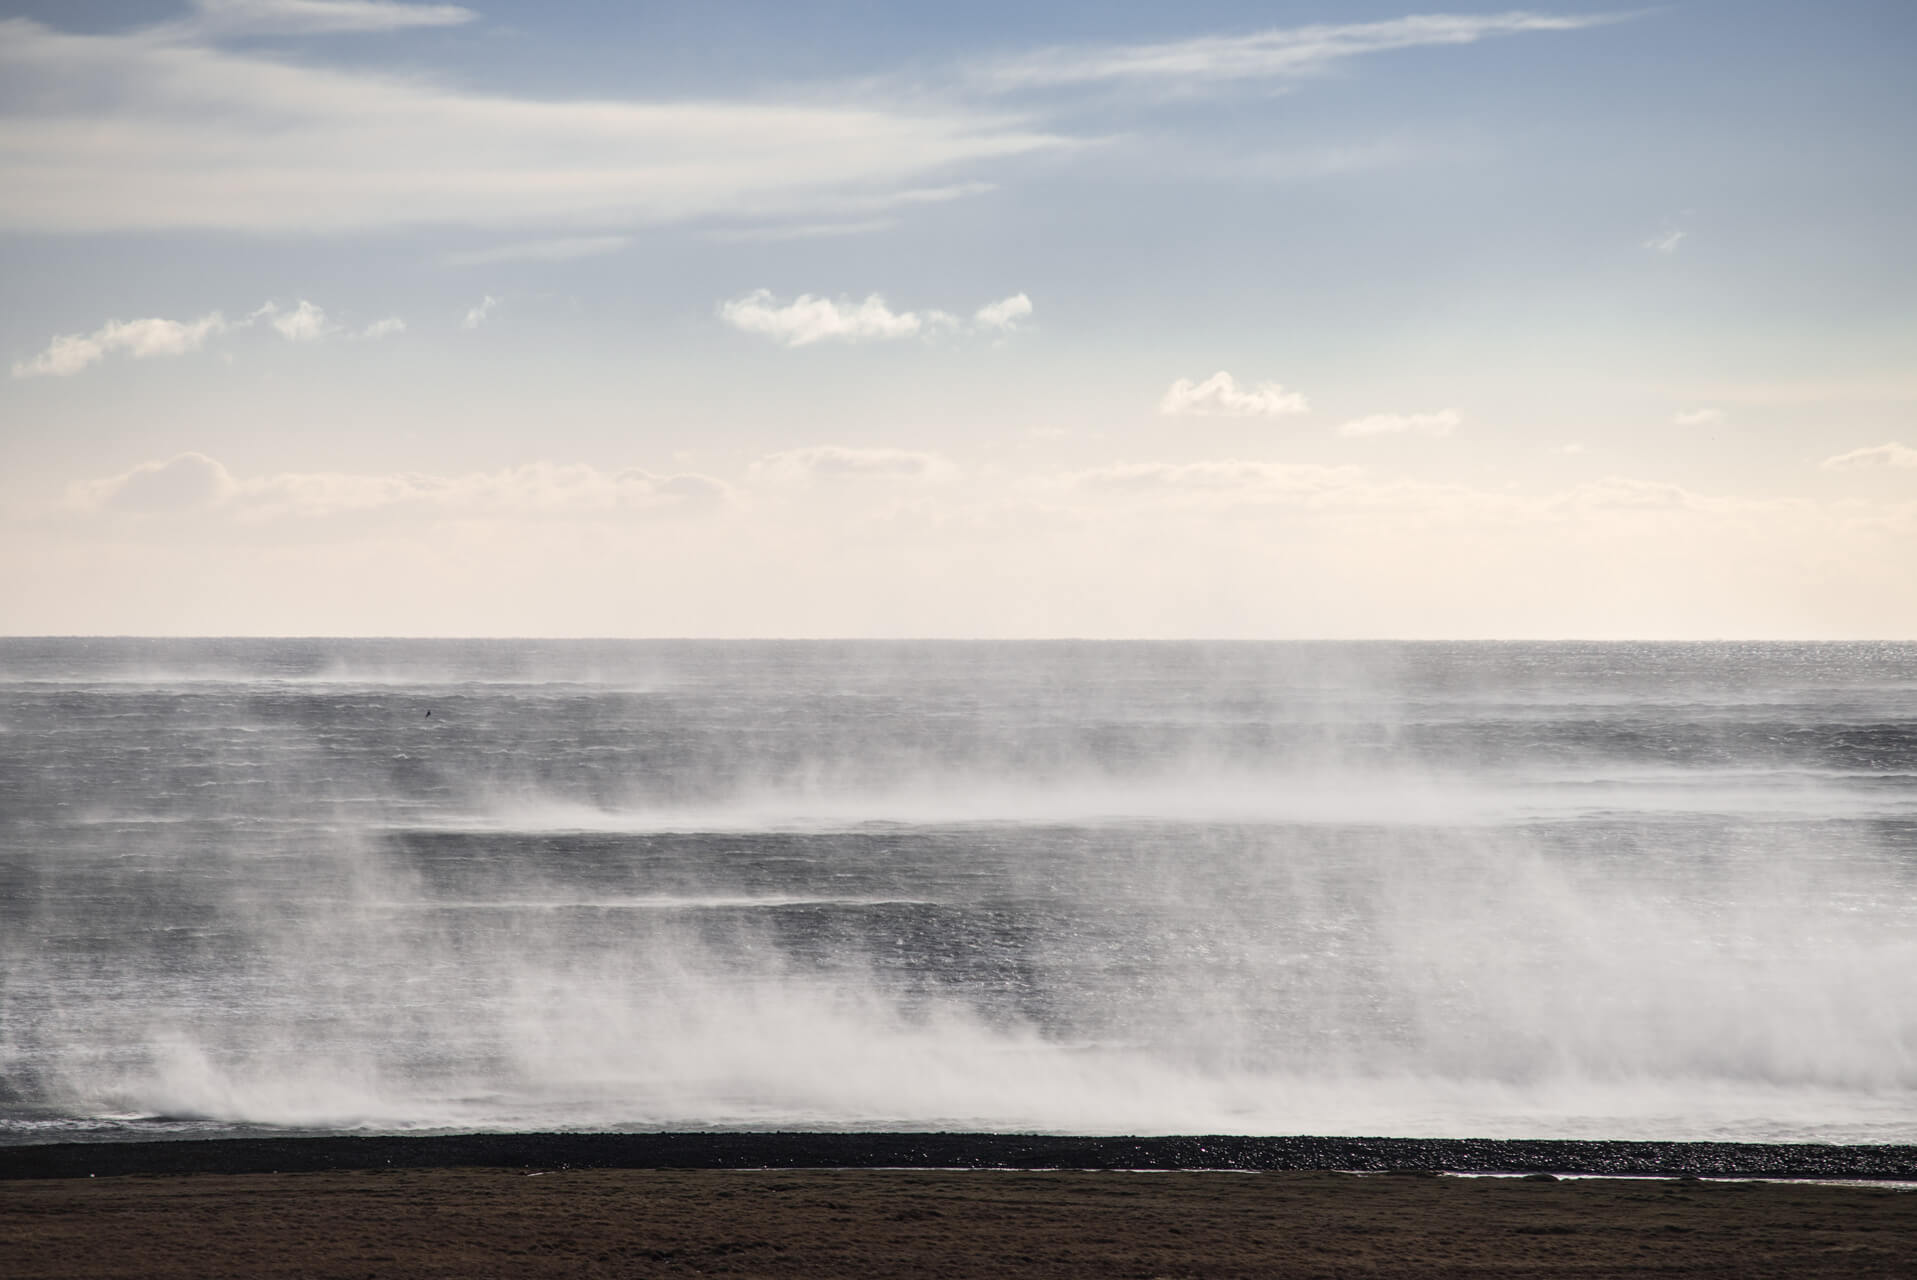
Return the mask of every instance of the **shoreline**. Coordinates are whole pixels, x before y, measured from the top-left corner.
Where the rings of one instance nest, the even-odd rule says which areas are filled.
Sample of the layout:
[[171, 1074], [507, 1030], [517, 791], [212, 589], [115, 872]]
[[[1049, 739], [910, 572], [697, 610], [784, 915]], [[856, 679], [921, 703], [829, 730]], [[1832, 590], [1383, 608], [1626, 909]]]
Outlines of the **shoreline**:
[[1816, 1179], [1867, 1182], [1917, 1180], [1917, 1146], [1519, 1139], [1515, 1140], [1221, 1135], [1106, 1137], [981, 1133], [747, 1131], [679, 1133], [474, 1133], [419, 1135], [333, 1135], [54, 1143], [0, 1147], [0, 1181], [147, 1175], [301, 1173], [371, 1170], [480, 1168], [712, 1170], [738, 1169], [1370, 1172], [1546, 1174], [1613, 1177]]

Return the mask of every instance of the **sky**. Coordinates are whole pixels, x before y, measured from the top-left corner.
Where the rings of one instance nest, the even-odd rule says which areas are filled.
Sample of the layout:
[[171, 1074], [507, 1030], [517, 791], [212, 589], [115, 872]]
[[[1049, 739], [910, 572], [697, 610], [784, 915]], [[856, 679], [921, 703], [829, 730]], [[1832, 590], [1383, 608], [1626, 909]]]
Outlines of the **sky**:
[[1396, 638], [1917, 639], [1917, 7], [1906, 0], [1688, 0], [1637, 8], [1543, 0], [1521, 9], [1288, 0], [934, 5], [785, 1], [48, 0], [0, 7], [0, 634]]

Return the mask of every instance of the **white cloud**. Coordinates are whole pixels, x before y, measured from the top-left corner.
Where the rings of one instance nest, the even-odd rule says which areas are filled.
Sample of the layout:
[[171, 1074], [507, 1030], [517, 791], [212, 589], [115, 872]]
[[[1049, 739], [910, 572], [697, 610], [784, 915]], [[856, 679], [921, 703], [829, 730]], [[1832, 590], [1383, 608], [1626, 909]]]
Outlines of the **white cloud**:
[[1577, 30], [1622, 20], [1627, 14], [1557, 16], [1516, 12], [1494, 15], [1425, 15], [1365, 23], [1308, 25], [1235, 36], [1215, 36], [1154, 44], [1064, 47], [1011, 57], [974, 69], [974, 81], [999, 91], [1111, 82], [1201, 83], [1311, 75], [1338, 61], [1363, 55], [1422, 46], [1470, 44], [1489, 37], [1535, 32]]
[[829, 339], [852, 341], [900, 339], [917, 335], [940, 313], [893, 312], [876, 292], [857, 303], [804, 294], [784, 306], [767, 290], [762, 289], [721, 304], [718, 314], [729, 324], [744, 332], [762, 334], [787, 346], [802, 346]]
[[[269, 300], [237, 323], [228, 323], [218, 310], [188, 323], [153, 317], [129, 322], [110, 321], [92, 333], [56, 336], [44, 352], [30, 359], [15, 362], [11, 370], [16, 378], [46, 375], [69, 377], [114, 352], [125, 352], [138, 359], [161, 355], [180, 355], [201, 349], [210, 336], [235, 329], [247, 329], [263, 321], [288, 341], [299, 343], [312, 342], [344, 331], [341, 325], [328, 319], [324, 309], [302, 298], [290, 311]], [[406, 330], [402, 318], [392, 316], [371, 323], [356, 335], [364, 339], [380, 339]], [[488, 298], [485, 309], [498, 300]]]
[[1643, 242], [1643, 247], [1668, 255], [1676, 252], [1683, 240], [1690, 234], [1682, 229], [1669, 229]]
[[[768, 290], [761, 289], [719, 304], [718, 313], [726, 323], [743, 332], [759, 334], [793, 348], [828, 340], [852, 342], [897, 340], [942, 331], [961, 331], [967, 327], [957, 316], [940, 309], [895, 312], [877, 292], [858, 302], [803, 294], [785, 304]], [[1019, 293], [977, 309], [970, 328], [974, 332], [1005, 334], [1014, 331], [1022, 319], [1032, 314], [1034, 308], [1027, 294]]]
[[468, 309], [461, 322], [461, 329], [474, 330], [484, 323], [501, 302], [500, 298], [488, 294], [483, 297], [481, 302]]
[[402, 3], [396, 0], [193, 0], [197, 26], [218, 34], [228, 32], [310, 34], [388, 31], [407, 28], [459, 25], [476, 18], [476, 13], [459, 5]]
[[[547, 223], [591, 233], [696, 218], [789, 218], [826, 216], [899, 199], [932, 180], [962, 191], [965, 167], [1072, 144], [1003, 114], [958, 107], [883, 109], [855, 101], [536, 99], [446, 86], [426, 78], [292, 61], [266, 51], [217, 48], [189, 25], [100, 35], [62, 33], [25, 17], [0, 23], [0, 229], [61, 232], [182, 228], [325, 231], [410, 225], [506, 226]], [[404, 16], [396, 6], [326, 7], [298, 12], [339, 21]]]
[[200, 349], [208, 336], [227, 328], [222, 313], [215, 311], [189, 323], [153, 317], [125, 322], [111, 320], [91, 333], [55, 336], [40, 355], [12, 364], [12, 375], [16, 378], [39, 376], [69, 377], [113, 352], [125, 352], [138, 359], [162, 355], [176, 356]]
[[324, 310], [301, 298], [296, 308], [286, 312], [270, 301], [249, 316], [248, 322], [262, 318], [277, 332], [289, 341], [300, 342], [316, 341], [338, 331], [338, 326], [328, 322]]
[[481, 250], [462, 251], [445, 254], [439, 261], [452, 266], [473, 266], [522, 261], [553, 262], [567, 261], [614, 252], [630, 244], [630, 237], [622, 235], [569, 237], [512, 243]]
[[1361, 437], [1390, 434], [1417, 434], [1440, 437], [1448, 435], [1462, 422], [1462, 414], [1453, 408], [1430, 413], [1412, 414], [1378, 414], [1345, 422], [1338, 427], [1338, 434], [1349, 437]]
[[1712, 501], [1670, 482], [1645, 480], [1629, 477], [1607, 476], [1580, 485], [1552, 499], [1556, 505], [1585, 511], [1608, 510], [1649, 512], [1703, 509]]
[[1695, 426], [1712, 425], [1723, 422], [1726, 414], [1721, 409], [1705, 407], [1676, 413], [1671, 420], [1673, 424], [1681, 426]]
[[722, 500], [729, 490], [722, 482], [695, 474], [660, 475], [638, 468], [608, 471], [588, 465], [536, 462], [497, 471], [449, 476], [422, 474], [287, 473], [242, 481], [234, 502], [246, 518], [322, 517], [381, 512], [451, 517], [598, 516], [624, 511], [701, 506]]
[[1917, 449], [1895, 442], [1889, 442], [1878, 446], [1862, 448], [1828, 458], [1820, 464], [1822, 468], [1833, 470], [1885, 468], [1908, 469], [1917, 468]]
[[1078, 489], [1165, 498], [1273, 498], [1334, 491], [1359, 483], [1365, 474], [1360, 468], [1329, 468], [1305, 462], [1127, 462], [1073, 473], [1072, 482]]
[[178, 512], [215, 506], [229, 498], [238, 486], [222, 464], [198, 452], [186, 452], [164, 461], [145, 462], [122, 474], [80, 486], [75, 492], [76, 504], [81, 507], [147, 514]]
[[1229, 460], [1184, 463], [1122, 463], [1078, 472], [1069, 478], [1080, 489], [1144, 496], [1269, 497], [1314, 494], [1347, 487], [1360, 481], [1365, 473], [1358, 467]]
[[782, 484], [798, 484], [864, 479], [880, 479], [925, 482], [941, 481], [955, 477], [957, 470], [951, 462], [935, 454], [891, 448], [859, 448], [827, 445], [802, 448], [766, 455], [751, 466], [752, 478]]
[[982, 307], [975, 313], [974, 320], [981, 329], [1009, 331], [1017, 327], [1019, 321], [1033, 314], [1033, 305], [1027, 295], [1022, 292]]
[[731, 491], [722, 481], [692, 473], [661, 475], [638, 468], [607, 470], [584, 464], [530, 463], [495, 471], [460, 474], [296, 472], [235, 479], [222, 464], [200, 453], [185, 453], [163, 462], [142, 463], [129, 471], [77, 487], [74, 504], [82, 509], [157, 514], [216, 509], [240, 521], [335, 518], [383, 513], [445, 518], [594, 517], [623, 512], [702, 508], [724, 501]]
[[1228, 372], [1220, 371], [1199, 383], [1180, 378], [1167, 391], [1160, 401], [1160, 413], [1177, 415], [1278, 416], [1309, 411], [1309, 401], [1302, 394], [1288, 391], [1275, 382], [1264, 382], [1248, 390], [1241, 390]]

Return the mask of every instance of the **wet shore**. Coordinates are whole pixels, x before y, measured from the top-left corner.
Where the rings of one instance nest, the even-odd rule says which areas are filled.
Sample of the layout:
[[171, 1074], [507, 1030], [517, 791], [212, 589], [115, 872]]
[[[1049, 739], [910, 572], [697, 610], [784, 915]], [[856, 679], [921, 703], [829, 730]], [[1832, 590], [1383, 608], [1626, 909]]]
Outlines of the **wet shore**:
[[231, 1174], [480, 1167], [514, 1169], [964, 1169], [1187, 1170], [1538, 1173], [1622, 1176], [1917, 1180], [1917, 1146], [1677, 1142], [1206, 1136], [1094, 1137], [961, 1133], [705, 1132], [701, 1133], [509, 1133], [394, 1136], [318, 1136], [50, 1144], [0, 1148], [0, 1180], [206, 1173]]

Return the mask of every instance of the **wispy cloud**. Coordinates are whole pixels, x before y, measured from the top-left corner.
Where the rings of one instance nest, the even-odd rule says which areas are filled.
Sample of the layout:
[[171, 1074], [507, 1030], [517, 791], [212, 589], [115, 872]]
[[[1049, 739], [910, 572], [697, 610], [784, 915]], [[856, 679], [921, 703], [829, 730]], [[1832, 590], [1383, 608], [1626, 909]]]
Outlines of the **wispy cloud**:
[[404, 320], [397, 316], [391, 316], [371, 323], [362, 330], [359, 336], [364, 339], [375, 340], [403, 332], [407, 329]]
[[1152, 44], [1058, 47], [1010, 57], [973, 68], [972, 80], [990, 89], [1013, 90], [1119, 82], [1187, 85], [1313, 75], [1340, 61], [1370, 54], [1424, 46], [1469, 44], [1488, 38], [1526, 33], [1577, 30], [1624, 20], [1629, 14], [1554, 15], [1514, 12], [1494, 15], [1421, 15], [1383, 21], [1279, 28], [1249, 34], [1205, 37]]
[[1674, 414], [1671, 420], [1673, 424], [1681, 426], [1696, 426], [1713, 425], [1723, 422], [1726, 416], [1723, 410], [1710, 407], [1703, 407], [1691, 410], [1681, 411]]
[[602, 235], [557, 238], [518, 242], [477, 250], [460, 251], [445, 254], [439, 260], [446, 265], [466, 267], [513, 262], [562, 262], [614, 252], [631, 244], [631, 237], [622, 235]]
[[869, 219], [739, 228], [716, 228], [705, 233], [706, 238], [724, 243], [757, 243], [826, 238], [864, 234], [894, 229], [899, 223], [893, 218]]
[[403, 3], [398, 0], [193, 0], [194, 26], [217, 33], [312, 34], [389, 31], [409, 28], [451, 26], [466, 23], [478, 16], [471, 10], [458, 5], [434, 3]]
[[[863, 211], [913, 190], [966, 190], [967, 168], [1072, 143], [1004, 113], [960, 106], [889, 108], [812, 93], [804, 100], [548, 100], [454, 87], [420, 77], [289, 60], [262, 50], [222, 48], [190, 24], [100, 35], [64, 33], [28, 18], [0, 19], [0, 81], [10, 89], [0, 109], [0, 229], [71, 232], [169, 227], [326, 231], [405, 225], [562, 225], [581, 235], [689, 219], [793, 219]], [[370, 5], [244, 6], [228, 15], [366, 25], [452, 12], [447, 7]]]
[[56, 335], [45, 350], [33, 357], [11, 365], [14, 378], [41, 376], [67, 377], [72, 375], [116, 352], [142, 359], [158, 356], [176, 356], [199, 350], [210, 335], [223, 331], [228, 324], [217, 310], [190, 322], [153, 317], [124, 322], [111, 320], [89, 334]]
[[1888, 442], [1881, 445], [1854, 450], [1827, 458], [1820, 464], [1823, 469], [1836, 470], [1888, 468], [1905, 469], [1917, 468], [1917, 449], [1895, 442]]
[[1222, 370], [1199, 382], [1182, 378], [1171, 385], [1159, 402], [1160, 413], [1171, 415], [1277, 416], [1307, 412], [1310, 404], [1304, 395], [1286, 390], [1276, 382], [1263, 382], [1249, 389], [1240, 389], [1231, 374]]
[[1338, 427], [1338, 434], [1348, 437], [1363, 437], [1393, 434], [1414, 434], [1438, 437], [1449, 435], [1462, 421], [1462, 414], [1453, 408], [1427, 413], [1401, 414], [1376, 414], [1345, 422]]
[[[743, 243], [839, 237], [885, 231], [900, 225], [895, 213], [900, 210], [973, 198], [998, 190], [995, 183], [979, 180], [923, 186], [911, 186], [860, 194], [848, 194], [834, 201], [833, 208], [840, 216], [822, 221], [793, 221], [787, 218], [745, 226], [716, 226], [704, 232], [706, 238], [721, 242]], [[1057, 145], [1067, 145], [1065, 138], [1054, 139]]]
[[461, 328], [468, 331], [476, 329], [487, 320], [500, 304], [502, 299], [489, 294], [483, 297], [481, 301], [468, 309], [461, 322]]
[[1643, 242], [1643, 247], [1667, 255], [1674, 254], [1688, 236], [1688, 232], [1681, 229], [1669, 228]]
[[[573, 241], [680, 220], [767, 224], [766, 237], [829, 233], [819, 228], [871, 227], [886, 208], [986, 190], [984, 167], [1038, 152], [1084, 146], [1087, 141], [997, 105], [1003, 92], [1076, 86], [1187, 87], [1306, 76], [1365, 54], [1598, 26], [1630, 15], [1428, 15], [1378, 22], [1316, 25], [1151, 44], [1061, 47], [950, 69], [942, 98], [902, 89], [887, 102], [870, 84], [818, 86], [792, 99], [538, 99], [343, 64], [328, 66], [226, 41], [232, 35], [374, 32], [462, 24], [476, 17], [465, 5], [372, 0], [201, 0], [187, 19], [103, 35], [63, 32], [26, 17], [0, 20], [0, 80], [12, 90], [0, 112], [0, 229], [66, 232], [178, 228], [331, 231], [398, 226], [551, 226]], [[505, 249], [453, 255], [463, 262], [514, 261]]]

